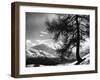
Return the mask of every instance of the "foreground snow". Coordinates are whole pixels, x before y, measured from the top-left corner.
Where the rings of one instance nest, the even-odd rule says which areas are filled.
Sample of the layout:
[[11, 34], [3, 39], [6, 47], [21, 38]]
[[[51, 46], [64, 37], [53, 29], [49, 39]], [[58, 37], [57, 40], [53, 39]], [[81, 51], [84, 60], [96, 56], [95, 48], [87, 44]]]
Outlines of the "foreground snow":
[[[88, 53], [87, 56], [86, 54], [83, 58], [82, 56], [82, 59], [87, 58], [85, 60], [80, 63], [80, 65], [87, 64], [89, 64], [90, 58], [89, 60], [90, 56]], [[74, 65], [78, 62], [76, 61], [73, 62], [69, 64], [66, 65]]]

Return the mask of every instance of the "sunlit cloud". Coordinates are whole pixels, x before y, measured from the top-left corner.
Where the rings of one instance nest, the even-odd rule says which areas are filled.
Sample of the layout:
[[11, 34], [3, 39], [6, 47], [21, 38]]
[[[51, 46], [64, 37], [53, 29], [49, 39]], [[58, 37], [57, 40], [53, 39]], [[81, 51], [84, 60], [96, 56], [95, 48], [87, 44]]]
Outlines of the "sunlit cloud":
[[46, 43], [45, 42], [46, 40], [35, 40], [40, 44]]
[[40, 37], [43, 37], [45, 35], [40, 35]]
[[27, 43], [31, 43], [31, 40], [26, 40]]
[[49, 33], [47, 32], [41, 31], [40, 33], [45, 35]]
[[56, 43], [51, 39], [47, 39], [43, 40], [37, 40], [35, 41], [39, 43], [37, 44], [44, 44], [51, 48], [55, 49], [60, 48], [61, 48], [62, 43], [63, 44], [60, 40], [58, 43]]

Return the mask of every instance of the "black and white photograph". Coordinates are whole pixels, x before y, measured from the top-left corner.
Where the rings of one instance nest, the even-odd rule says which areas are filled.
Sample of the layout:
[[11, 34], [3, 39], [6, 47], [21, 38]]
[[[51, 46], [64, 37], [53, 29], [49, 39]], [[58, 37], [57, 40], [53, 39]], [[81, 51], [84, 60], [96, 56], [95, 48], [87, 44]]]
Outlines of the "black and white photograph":
[[97, 73], [97, 7], [93, 6], [88, 6], [68, 5], [48, 4], [36, 3], [32, 3], [16, 2], [12, 4], [12, 76], [17, 77], [31, 77], [48, 76], [63, 75], [78, 74], [93, 73]]
[[26, 24], [25, 45], [26, 63], [26, 67], [33, 67], [50, 66], [56, 66], [63, 65], [61, 66], [79, 65], [89, 65], [90, 63], [90, 15], [74, 14], [65, 14], [47, 13], [41, 13], [27, 12], [25, 13], [26, 19]]

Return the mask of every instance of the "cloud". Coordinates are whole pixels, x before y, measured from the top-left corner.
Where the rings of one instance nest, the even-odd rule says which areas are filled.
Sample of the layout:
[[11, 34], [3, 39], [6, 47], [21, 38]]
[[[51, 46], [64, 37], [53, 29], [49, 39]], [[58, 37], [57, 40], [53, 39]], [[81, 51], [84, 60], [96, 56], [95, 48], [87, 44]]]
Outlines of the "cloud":
[[45, 35], [40, 35], [40, 37], [43, 37]]
[[39, 44], [44, 44], [51, 48], [55, 49], [60, 48], [61, 48], [61, 45], [64, 44], [60, 41], [56, 43], [57, 42], [55, 42], [51, 39], [47, 39], [43, 40], [37, 40], [35, 41]]
[[49, 33], [47, 32], [41, 31], [40, 33], [45, 35]]
[[48, 40], [37, 40], [35, 41], [39, 43], [37, 44], [42, 44], [46, 42]]
[[27, 43], [31, 43], [31, 40], [26, 40]]
[[60, 48], [61, 48], [62, 42], [61, 41], [57, 42], [56, 42], [51, 39], [46, 39], [44, 40], [36, 40], [32, 41], [30, 40], [26, 40], [27, 46], [27, 48], [29, 48], [36, 45], [43, 44], [44, 44], [53, 49]]
[[36, 44], [37, 43], [32, 43], [32, 46], [35, 46]]

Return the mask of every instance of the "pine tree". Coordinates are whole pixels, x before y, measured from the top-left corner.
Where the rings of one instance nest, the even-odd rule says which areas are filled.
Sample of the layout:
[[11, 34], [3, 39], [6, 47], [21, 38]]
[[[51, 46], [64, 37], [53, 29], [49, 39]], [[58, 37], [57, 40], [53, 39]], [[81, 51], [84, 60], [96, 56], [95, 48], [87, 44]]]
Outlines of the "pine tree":
[[[62, 14], [58, 15], [58, 19], [56, 20], [51, 21], [53, 22], [49, 22], [49, 20], [46, 21], [47, 29], [49, 32], [50, 33], [51, 33], [55, 36], [52, 38], [56, 41], [60, 41], [59, 40], [62, 36], [62, 39], [61, 39], [63, 42], [64, 43], [61, 48], [56, 50], [60, 55], [60, 56], [63, 62], [64, 58], [65, 54], [66, 56], [66, 52], [67, 54], [70, 48], [70, 52], [75, 46], [76, 48], [76, 57], [77, 63], [75, 64], [80, 64], [84, 59], [83, 60], [80, 56], [80, 42], [84, 42], [87, 37], [89, 37], [89, 16], [87, 15], [76, 15], [72, 14], [60, 15]], [[69, 54], [70, 56], [70, 53]]]

